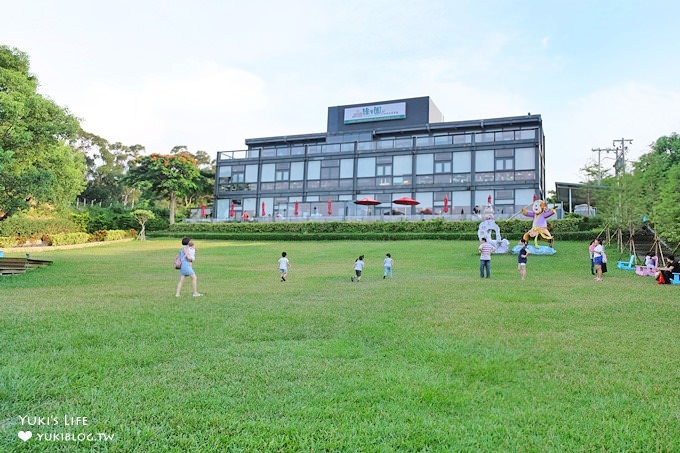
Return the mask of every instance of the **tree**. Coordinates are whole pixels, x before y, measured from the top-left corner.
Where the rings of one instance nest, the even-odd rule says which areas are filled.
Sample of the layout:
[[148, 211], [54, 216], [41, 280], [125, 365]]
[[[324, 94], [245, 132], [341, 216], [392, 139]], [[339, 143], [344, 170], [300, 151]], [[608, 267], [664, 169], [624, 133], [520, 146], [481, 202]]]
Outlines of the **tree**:
[[145, 224], [150, 220], [155, 219], [155, 214], [148, 210], [139, 209], [132, 212], [132, 216], [140, 225], [140, 231], [137, 237], [138, 240], [145, 240]]
[[188, 196], [197, 189], [201, 177], [194, 158], [189, 153], [180, 153], [175, 155], [152, 154], [148, 156], [143, 156], [135, 160], [124, 180], [128, 184], [141, 190], [150, 192], [169, 200], [170, 206], [170, 216], [169, 220], [171, 225], [175, 223], [175, 209], [177, 197], [183, 197]]
[[107, 205], [122, 202], [126, 207], [129, 203], [133, 204], [139, 193], [137, 189], [125, 186], [123, 179], [131, 161], [138, 157], [145, 148], [140, 145], [126, 146], [119, 142], [111, 144], [105, 139], [94, 134], [81, 130], [76, 143], [78, 150], [85, 154], [88, 166], [87, 185], [81, 196], [87, 199], [101, 201]]
[[29, 71], [29, 58], [26, 54], [16, 49], [0, 45], [0, 220], [18, 211], [42, 203], [49, 203], [57, 206], [69, 204], [82, 190], [85, 185], [85, 161], [82, 155], [71, 147], [69, 141], [75, 138], [80, 127], [77, 120], [65, 109], [37, 93], [38, 81]]
[[659, 202], [654, 206], [652, 211], [656, 230], [659, 235], [666, 238], [671, 241], [680, 241], [680, 163], [676, 164], [667, 172], [665, 180], [661, 182], [662, 186], [659, 196]]
[[654, 207], [662, 200], [661, 195], [662, 188], [668, 181], [668, 175], [673, 167], [680, 164], [680, 135], [674, 133], [669, 136], [662, 136], [650, 145], [651, 151], [641, 156], [638, 162], [634, 163], [633, 168], [633, 173], [640, 181], [640, 192], [636, 195], [639, 202], [647, 207], [647, 215], [655, 222], [662, 219], [651, 218], [654, 214]]

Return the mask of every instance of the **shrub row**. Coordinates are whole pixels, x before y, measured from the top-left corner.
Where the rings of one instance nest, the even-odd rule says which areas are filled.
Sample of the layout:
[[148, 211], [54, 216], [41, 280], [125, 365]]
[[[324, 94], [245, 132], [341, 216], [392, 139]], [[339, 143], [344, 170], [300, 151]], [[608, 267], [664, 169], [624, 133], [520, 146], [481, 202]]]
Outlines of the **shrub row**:
[[71, 233], [69, 232], [79, 231], [77, 223], [73, 219], [61, 218], [40, 218], [28, 217], [20, 214], [9, 217], [5, 220], [0, 222], [0, 236], [5, 237], [23, 237], [27, 238], [34, 237], [39, 237], [43, 234]]
[[[43, 244], [48, 246], [71, 245], [89, 242], [110, 241], [119, 240], [136, 236], [137, 232], [133, 229], [128, 231], [120, 230], [101, 230], [91, 234], [82, 232], [74, 233], [43, 234], [40, 238]], [[0, 237], [0, 247], [6, 248], [18, 245], [23, 245], [26, 241], [26, 237], [18, 237], [12, 236], [10, 237]]]
[[[279, 222], [259, 223], [255, 222], [241, 223], [226, 222], [222, 223], [181, 223], [173, 225], [169, 228], [169, 232], [174, 232], [176, 237], [179, 233], [193, 234], [198, 232], [233, 233], [239, 234], [254, 233], [283, 233], [294, 234], [333, 233], [472, 233], [476, 235], [481, 221], [446, 221], [439, 219], [414, 222], [407, 221], [391, 222]], [[550, 228], [553, 233], [562, 232], [589, 231], [592, 227], [583, 222], [582, 218], [567, 218], [550, 222]], [[503, 237], [521, 235], [530, 229], [532, 224], [531, 220], [499, 220], [497, 223]]]
[[227, 240], [262, 241], [309, 241], [332, 240], [406, 240], [429, 239], [454, 240], [478, 240], [477, 233], [445, 232], [401, 233], [397, 232], [341, 233], [282, 233], [272, 232], [262, 233], [196, 232], [188, 233], [184, 232], [180, 234], [176, 232], [150, 232], [148, 237], [174, 237], [178, 238], [189, 233], [192, 239]]

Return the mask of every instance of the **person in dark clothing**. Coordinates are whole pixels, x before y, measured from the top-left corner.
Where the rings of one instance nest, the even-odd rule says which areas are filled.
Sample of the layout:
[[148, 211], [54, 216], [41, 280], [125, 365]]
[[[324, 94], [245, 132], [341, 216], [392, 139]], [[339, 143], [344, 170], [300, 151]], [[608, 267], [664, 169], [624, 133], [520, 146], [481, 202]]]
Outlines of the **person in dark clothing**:
[[659, 269], [659, 271], [663, 276], [666, 284], [670, 284], [673, 277], [673, 273], [680, 273], [680, 264], [676, 258], [672, 255], [668, 255], [668, 265], [665, 267]]

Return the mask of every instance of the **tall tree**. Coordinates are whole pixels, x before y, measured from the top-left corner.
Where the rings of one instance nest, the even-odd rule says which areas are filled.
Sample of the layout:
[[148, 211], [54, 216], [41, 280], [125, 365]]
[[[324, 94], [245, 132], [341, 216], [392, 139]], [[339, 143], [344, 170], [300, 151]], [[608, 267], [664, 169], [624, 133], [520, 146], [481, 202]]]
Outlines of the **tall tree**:
[[78, 149], [85, 154], [88, 165], [87, 187], [81, 196], [89, 200], [97, 200], [102, 201], [106, 204], [123, 202], [126, 206], [131, 200], [131, 196], [135, 194], [134, 190], [123, 183], [123, 178], [131, 162], [145, 150], [142, 145], [126, 146], [119, 142], [109, 143], [106, 139], [85, 131], [80, 131], [76, 144]]
[[658, 203], [654, 205], [652, 212], [657, 233], [668, 240], [680, 242], [680, 163], [677, 163], [666, 173], [665, 180], [660, 183], [661, 187]]
[[83, 156], [71, 147], [69, 141], [75, 138], [79, 129], [78, 121], [65, 109], [37, 93], [38, 79], [29, 73], [29, 58], [24, 52], [5, 46], [0, 46], [0, 219], [5, 218], [21, 209], [28, 209], [32, 204], [49, 203], [58, 206], [68, 204], [81, 192], [85, 184], [85, 162]]
[[656, 140], [650, 147], [650, 152], [642, 155], [638, 161], [633, 164], [633, 173], [640, 181], [640, 191], [636, 196], [639, 202], [645, 206], [647, 210], [646, 214], [654, 221], [659, 220], [651, 217], [654, 215], [654, 208], [661, 200], [661, 193], [663, 186], [669, 181], [667, 176], [673, 167], [680, 164], [680, 135], [674, 133], [668, 136], [663, 136]]
[[135, 160], [124, 180], [128, 184], [141, 190], [150, 192], [169, 200], [170, 210], [170, 224], [175, 224], [175, 210], [177, 197], [186, 197], [196, 190], [201, 180], [201, 176], [197, 167], [195, 158], [187, 153], [181, 153], [174, 155], [152, 154], [148, 156], [143, 156]]

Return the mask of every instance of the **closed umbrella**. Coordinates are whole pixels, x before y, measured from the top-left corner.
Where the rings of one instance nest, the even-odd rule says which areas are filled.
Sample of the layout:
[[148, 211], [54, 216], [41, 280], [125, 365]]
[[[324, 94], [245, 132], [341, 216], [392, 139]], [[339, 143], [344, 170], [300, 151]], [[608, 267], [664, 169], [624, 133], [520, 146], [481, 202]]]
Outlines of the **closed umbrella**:
[[299, 215], [299, 203], [296, 199], [294, 206], [294, 214], [295, 216]]
[[328, 215], [332, 215], [333, 214], [332, 205], [332, 201], [330, 198], [328, 201], [328, 207], [327, 209]]
[[230, 213], [229, 211], [230, 217], [235, 217], [235, 204], [236, 203], [232, 202], [230, 208]]
[[449, 209], [448, 205], [449, 201], [448, 196], [445, 196], [444, 201], [444, 205], [443, 209], [444, 213], [448, 213]]
[[265, 203], [266, 202], [262, 201], [261, 206], [261, 216], [266, 216]]
[[201, 209], [201, 217], [204, 218], [206, 217], [206, 208], [205, 204], [202, 204]]

